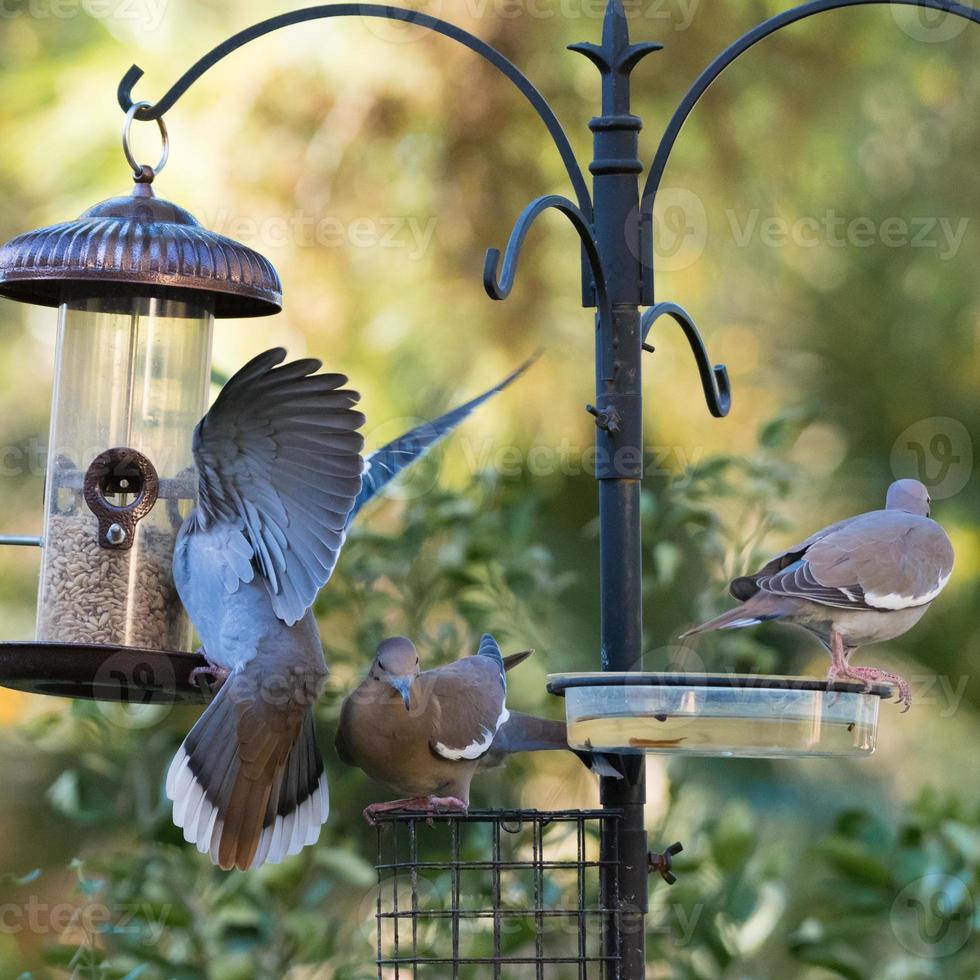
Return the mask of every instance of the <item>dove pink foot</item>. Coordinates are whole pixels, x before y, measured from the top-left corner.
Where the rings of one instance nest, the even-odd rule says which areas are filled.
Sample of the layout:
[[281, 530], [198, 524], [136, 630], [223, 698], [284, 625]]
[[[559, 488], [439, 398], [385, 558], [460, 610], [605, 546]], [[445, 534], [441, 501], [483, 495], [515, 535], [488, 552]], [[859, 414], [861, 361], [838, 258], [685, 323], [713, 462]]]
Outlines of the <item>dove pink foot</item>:
[[203, 656], [207, 661], [207, 667], [199, 667], [192, 670], [189, 675], [189, 682], [193, 684], [197, 684], [200, 678], [209, 676], [213, 678], [216, 688], [220, 688], [228, 678], [231, 672], [228, 669], [213, 663], [207, 657], [202, 646], [196, 652], [199, 656]]
[[870, 689], [871, 685], [877, 683], [883, 683], [895, 686], [898, 691], [897, 703], [903, 704], [906, 712], [910, 709], [912, 702], [911, 692], [909, 683], [902, 676], [881, 669], [870, 667], [860, 667], [848, 666], [846, 672], [842, 672], [841, 676], [850, 679], [861, 681]]
[[827, 678], [828, 682], [828, 689], [837, 680], [839, 676], [847, 672], [847, 655], [844, 647], [842, 635], [836, 631], [831, 631], [831, 651], [832, 659]]
[[424, 796], [369, 805], [363, 812], [364, 819], [371, 826], [375, 825], [375, 817], [383, 813], [399, 811], [419, 811], [427, 813], [434, 813], [444, 811], [456, 811], [465, 812], [469, 809], [467, 803], [455, 797]]
[[905, 706], [904, 710], [909, 711], [912, 702], [910, 686], [906, 680], [897, 674], [876, 668], [851, 666], [848, 662], [849, 652], [844, 648], [842, 635], [835, 631], [831, 635], [831, 649], [832, 659], [828, 674], [828, 687], [838, 680], [854, 680], [862, 682], [868, 690], [875, 683], [884, 683], [894, 685], [898, 690], [897, 702]]

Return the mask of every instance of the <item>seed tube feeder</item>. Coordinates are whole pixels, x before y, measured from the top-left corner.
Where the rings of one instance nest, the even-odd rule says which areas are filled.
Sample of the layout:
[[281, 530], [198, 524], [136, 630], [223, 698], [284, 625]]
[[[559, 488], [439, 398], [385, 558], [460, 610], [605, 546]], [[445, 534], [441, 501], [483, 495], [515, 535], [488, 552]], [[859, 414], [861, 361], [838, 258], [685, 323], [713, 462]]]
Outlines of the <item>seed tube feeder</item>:
[[45, 484], [41, 566], [35, 644], [0, 644], [0, 682], [40, 693], [118, 699], [185, 700], [199, 697], [186, 675], [203, 661], [191, 654], [191, 628], [172, 581], [171, 562], [178, 529], [195, 502], [196, 484], [189, 435], [207, 407], [213, 319], [269, 315], [281, 308], [281, 286], [273, 266], [253, 250], [206, 230], [186, 211], [153, 195], [152, 179], [166, 161], [166, 131], [161, 122], [165, 151], [156, 169], [136, 164], [128, 148], [129, 112], [123, 142], [135, 173], [133, 193], [100, 203], [75, 220], [21, 235], [0, 248], [0, 295], [31, 304], [58, 308], [56, 362]]
[[[653, 328], [665, 317], [680, 326], [692, 349], [709, 412], [722, 419], [732, 406], [727, 371], [710, 361], [694, 319], [680, 306], [654, 297], [653, 209], [673, 146], [699, 100], [726, 69], [764, 38], [812, 16], [843, 8], [883, 5], [925, 8], [980, 24], [980, 10], [948, 0], [814, 0], [777, 14], [734, 41], [703, 70], [670, 118], [648, 170], [638, 155], [642, 120], [631, 112], [631, 75], [661, 44], [632, 43], [623, 0], [608, 0], [601, 43], [573, 44], [601, 73], [601, 110], [589, 125], [595, 139], [591, 189], [558, 118], [532, 82], [497, 49], [451, 23], [418, 11], [371, 3], [339, 3], [283, 13], [240, 32], [204, 55], [153, 105], [132, 99], [143, 72], [134, 65], [120, 82], [118, 98], [127, 119], [159, 122], [201, 76], [240, 47], [282, 28], [318, 20], [355, 17], [403, 21], [461, 44], [490, 64], [522, 94], [546, 127], [567, 173], [573, 197], [550, 194], [532, 201], [518, 218], [505, 251], [489, 250], [482, 274], [491, 299], [505, 300], [515, 285], [519, 256], [530, 227], [545, 211], [558, 210], [573, 224], [581, 247], [583, 306], [596, 311], [596, 399], [587, 409], [595, 419], [600, 541], [601, 674], [553, 676], [550, 689], [566, 696], [572, 740], [589, 749], [601, 730], [604, 747], [619, 754], [625, 778], [601, 780], [600, 877], [601, 950], [594, 958], [606, 979], [637, 980], [646, 976], [644, 920], [650, 870], [673, 882], [669, 859], [681, 848], [650, 856], [644, 821], [644, 752], [673, 750], [659, 742], [688, 739], [699, 754], [756, 755], [818, 754], [837, 745], [859, 755], [873, 745], [873, 724], [884, 689], [863, 690], [798, 678], [727, 678], [643, 673], [640, 489], [643, 476], [643, 359]], [[39, 617], [39, 644], [0, 644], [0, 682], [42, 692], [113, 697], [122, 673], [134, 689], [169, 700], [194, 697], [186, 675], [203, 660], [166, 647], [187, 642], [187, 624], [164, 598], [141, 623], [140, 574], [153, 576], [154, 547], [170, 539], [193, 494], [185, 449], [188, 429], [203, 411], [212, 317], [261, 315], [279, 310], [279, 283], [271, 266], [251, 251], [201, 229], [187, 213], [153, 198], [148, 185], [154, 173], [129, 157], [138, 185], [133, 197], [105, 203], [75, 223], [17, 238], [0, 252], [0, 292], [18, 300], [61, 307], [61, 320]], [[108, 616], [69, 618], [51, 604], [95, 588], [87, 579], [67, 592], [59, 583], [63, 561], [94, 556], [127, 562], [126, 590]], [[69, 555], [46, 553], [66, 518], [85, 520], [84, 545], [55, 539]], [[790, 723], [779, 738], [759, 745], [757, 720]], [[393, 962], [378, 950], [379, 976], [418, 966], [397, 956]], [[586, 977], [591, 958], [580, 949], [578, 976]], [[460, 956], [437, 960], [458, 976]], [[572, 961], [533, 957], [538, 977], [546, 964]], [[501, 961], [495, 956], [480, 961], [501, 977]], [[409, 860], [394, 867], [419, 868], [413, 843]], [[502, 816], [486, 818], [498, 840]], [[72, 418], [77, 405], [93, 416], [83, 421]], [[819, 744], [824, 725], [834, 745]], [[526, 819], [536, 827], [547, 821], [532, 814]], [[670, 735], [660, 738], [659, 724], [670, 724]], [[456, 937], [461, 911], [454, 900]], [[465, 865], [453, 856], [453, 874]]]

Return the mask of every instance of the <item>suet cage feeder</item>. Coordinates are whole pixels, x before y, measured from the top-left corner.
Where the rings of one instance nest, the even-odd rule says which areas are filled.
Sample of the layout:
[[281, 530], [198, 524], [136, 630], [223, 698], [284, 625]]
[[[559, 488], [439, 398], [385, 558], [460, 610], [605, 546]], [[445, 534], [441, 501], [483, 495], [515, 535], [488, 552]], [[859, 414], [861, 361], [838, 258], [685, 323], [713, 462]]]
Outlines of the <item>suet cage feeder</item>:
[[[839, 9], [876, 5], [922, 8], [980, 24], [980, 10], [948, 0], [812, 0], [772, 16], [734, 41], [703, 70], [674, 110], [648, 169], [638, 155], [642, 120], [631, 113], [631, 76], [642, 60], [663, 45], [632, 42], [623, 0], [608, 0], [601, 42], [571, 45], [600, 71], [601, 111], [589, 124], [595, 142], [590, 185], [556, 113], [533, 83], [496, 48], [452, 23], [419, 11], [372, 3], [337, 3], [282, 13], [236, 34], [202, 57], [154, 104], [135, 101], [131, 95], [143, 72], [134, 65], [120, 82], [118, 100], [126, 118], [124, 145], [138, 185], [133, 195], [100, 204], [77, 221], [18, 237], [0, 250], [0, 296], [59, 308], [59, 338], [42, 539], [6, 537], [0, 543], [43, 546], [36, 642], [0, 644], [0, 684], [48, 694], [147, 701], [205, 700], [189, 682], [191, 670], [206, 663], [186, 649], [191, 631], [169, 582], [166, 554], [195, 495], [188, 436], [205, 409], [213, 318], [266, 315], [280, 309], [280, 284], [272, 265], [248, 248], [206, 231], [188, 213], [153, 196], [150, 185], [156, 169], [138, 164], [127, 147], [132, 121], [156, 121], [165, 137], [163, 117], [201, 76], [239, 48], [282, 27], [350, 17], [400, 21], [458, 43], [483, 59], [518, 90], [548, 131], [568, 176], [573, 198], [552, 194], [533, 200], [518, 218], [505, 251], [489, 250], [482, 276], [490, 298], [505, 300], [515, 284], [519, 257], [530, 227], [546, 211], [557, 210], [572, 223], [581, 245], [583, 306], [596, 311], [596, 401], [587, 407], [596, 424], [596, 476], [598, 480], [602, 674], [552, 679], [552, 690], [565, 695], [572, 744], [619, 753], [624, 778], [601, 780], [597, 857], [570, 857], [575, 875], [598, 875], [599, 953], [581, 946], [567, 959], [569, 975], [639, 980], [647, 975], [644, 923], [650, 871], [671, 882], [670, 861], [679, 844], [658, 856], [647, 852], [644, 752], [741, 755], [862, 754], [873, 748], [881, 689], [864, 690], [807, 679], [643, 675], [640, 489], [643, 477], [643, 364], [653, 329], [663, 317], [677, 322], [689, 342], [710, 414], [723, 418], [732, 406], [727, 371], [710, 360], [694, 320], [681, 306], [654, 298], [654, 208], [673, 146], [699, 100], [724, 71], [763, 39], [812, 16]], [[378, 974], [447, 976], [519, 976], [493, 951], [468, 968], [459, 944], [463, 920], [489, 917], [496, 935], [507, 917], [499, 887], [507, 860], [493, 859], [488, 907], [466, 911], [455, 894], [449, 909], [428, 918], [450, 922], [453, 945], [427, 965], [416, 941], [424, 917], [416, 886], [425, 871], [447, 872], [455, 888], [470, 866], [464, 850], [454, 850], [445, 867], [432, 868], [418, 852], [419, 817], [385, 817], [410, 853], [377, 862], [384, 872], [411, 881], [410, 908], [378, 909], [379, 943], [390, 930], [408, 929], [412, 944], [406, 958], [395, 931], [393, 953], [378, 949]], [[508, 816], [482, 815], [502, 855]], [[530, 862], [534, 879], [543, 889], [549, 864], [533, 844]], [[540, 846], [544, 828], [567, 820], [524, 814]], [[482, 816], [444, 818], [454, 840]], [[528, 966], [539, 979], [550, 960], [536, 949]], [[584, 896], [577, 894], [575, 908], [556, 911], [590, 918]], [[590, 814], [568, 815], [578, 835], [585, 833]], [[546, 919], [550, 910], [535, 898], [531, 918]]]
[[620, 814], [610, 810], [522, 811], [473, 811], [466, 814], [383, 816], [377, 822], [376, 956], [380, 976], [394, 980], [423, 977], [510, 980], [521, 977], [592, 977], [600, 974], [615, 975], [618, 951], [603, 944], [604, 926], [617, 915], [617, 863], [601, 852], [601, 840], [616, 837]]

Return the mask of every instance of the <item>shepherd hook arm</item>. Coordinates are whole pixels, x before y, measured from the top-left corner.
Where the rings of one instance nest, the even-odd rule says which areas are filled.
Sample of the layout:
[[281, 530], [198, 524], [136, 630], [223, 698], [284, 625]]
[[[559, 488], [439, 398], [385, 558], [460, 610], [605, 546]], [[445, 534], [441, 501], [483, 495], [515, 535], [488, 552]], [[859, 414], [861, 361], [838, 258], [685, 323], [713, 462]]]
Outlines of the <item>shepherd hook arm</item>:
[[[581, 212], [591, 218], [592, 202], [587, 183], [563, 127], [547, 101], [530, 80], [510, 61], [492, 46], [466, 31], [448, 22], [424, 13], [395, 6], [364, 3], [339, 3], [304, 8], [267, 19], [234, 35], [202, 57], [154, 104], [139, 110], [135, 117], [140, 120], [156, 120], [163, 116], [191, 86], [194, 82], [225, 57], [251, 41], [286, 27], [315, 20], [339, 17], [368, 17], [407, 22], [455, 40], [482, 57], [494, 66], [520, 90], [545, 124], [560, 154], [573, 187]], [[125, 113], [134, 105], [132, 91], [144, 72], [134, 64], [120, 81], [117, 100]]]
[[681, 307], [672, 303], [662, 303], [646, 310], [643, 314], [641, 320], [642, 337], [644, 341], [657, 320], [664, 316], [670, 316], [681, 326], [688, 340], [695, 358], [705, 397], [709, 410], [715, 418], [724, 418], [729, 414], [732, 403], [730, 380], [727, 369], [724, 365], [712, 365], [699, 331], [690, 315]]
[[534, 221], [547, 210], [554, 209], [566, 215], [579, 233], [594, 283], [600, 322], [607, 325], [612, 325], [612, 310], [599, 248], [591, 229], [590, 224], [583, 212], [569, 199], [555, 195], [549, 195], [537, 199], [527, 206], [516, 222], [504, 254], [503, 269], [499, 269], [501, 252], [494, 248], [488, 250], [484, 268], [484, 286], [492, 300], [504, 300], [510, 295], [515, 281], [520, 254], [527, 235]]
[[713, 82], [740, 56], [760, 41], [784, 27], [825, 11], [871, 4], [884, 4], [926, 8], [956, 16], [980, 24], [980, 8], [968, 7], [950, 0], [814, 0], [771, 17], [734, 42], [707, 66], [689, 90], [673, 115], [661, 140], [645, 185], [641, 208], [646, 255], [652, 256], [653, 240], [652, 229], [655, 200], [672, 150], [680, 132], [695, 106]]

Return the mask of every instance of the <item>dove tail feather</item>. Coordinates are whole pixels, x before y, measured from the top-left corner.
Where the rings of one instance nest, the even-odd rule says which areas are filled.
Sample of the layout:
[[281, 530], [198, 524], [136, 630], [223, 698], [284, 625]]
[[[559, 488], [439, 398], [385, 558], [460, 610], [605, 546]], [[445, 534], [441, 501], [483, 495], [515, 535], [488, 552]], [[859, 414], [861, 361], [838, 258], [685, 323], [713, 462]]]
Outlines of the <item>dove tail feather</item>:
[[[316, 841], [329, 812], [327, 781], [316, 739], [312, 709], [306, 707], [295, 735], [271, 723], [260, 708], [254, 722], [248, 717], [257, 704], [248, 705], [243, 712], [230, 692], [235, 679], [230, 677], [179, 748], [168, 773], [166, 791], [174, 805], [173, 822], [183, 829], [185, 839], [225, 870], [254, 868], [264, 863], [276, 864]], [[251, 723], [265, 730], [265, 738], [243, 742], [241, 736]]]
[[681, 634], [680, 639], [706, 632], [729, 629], [738, 629], [756, 625], [760, 623], [779, 619], [786, 615], [789, 610], [773, 608], [771, 604], [765, 601], [768, 597], [761, 593], [747, 602]]
[[621, 779], [623, 774], [618, 767], [614, 756], [599, 753], [571, 749], [567, 740], [567, 727], [564, 722], [542, 718], [517, 712], [511, 712], [508, 721], [499, 729], [492, 746], [488, 766], [501, 765], [507, 755], [517, 752], [530, 752], [560, 750], [572, 751], [593, 774], [602, 777]]
[[526, 650], [521, 652], [503, 657], [505, 671], [509, 672], [514, 669], [534, 654], [534, 650]]

